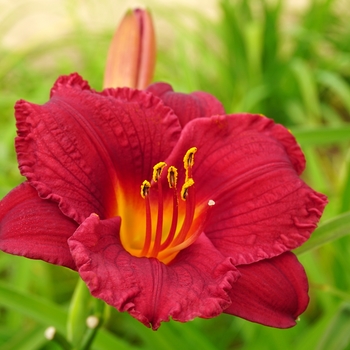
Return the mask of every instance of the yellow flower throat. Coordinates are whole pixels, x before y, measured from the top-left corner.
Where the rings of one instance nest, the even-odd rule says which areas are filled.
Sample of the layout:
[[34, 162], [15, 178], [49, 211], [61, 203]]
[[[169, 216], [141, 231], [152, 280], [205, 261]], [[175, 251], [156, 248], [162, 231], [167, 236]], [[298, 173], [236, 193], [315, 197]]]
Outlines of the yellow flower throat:
[[[144, 229], [137, 233], [124, 232], [120, 235], [123, 248], [136, 257], [141, 257], [156, 258], [166, 264], [172, 261], [181, 250], [189, 246], [197, 239], [201, 232], [200, 228], [202, 220], [197, 220], [194, 185], [194, 181], [192, 177], [192, 168], [194, 164], [194, 156], [197, 150], [197, 147], [191, 147], [186, 153], [183, 159], [185, 174], [185, 180], [181, 188], [180, 194], [177, 188], [178, 176], [178, 172], [177, 168], [173, 166], [169, 166], [167, 170], [167, 179], [168, 187], [167, 191], [172, 191], [172, 200], [164, 200], [162, 184], [160, 180], [164, 170], [168, 165], [164, 162], [159, 162], [153, 168], [152, 182], [146, 180], [142, 182], [140, 194], [144, 201], [144, 213], [142, 216], [144, 223], [136, 222], [139, 216], [135, 215], [135, 228], [141, 225]], [[150, 196], [152, 191], [157, 192], [157, 201], [151, 201]], [[179, 210], [179, 196], [186, 206], [181, 205], [182, 210]], [[207, 205], [211, 206], [216, 203], [210, 200]]]

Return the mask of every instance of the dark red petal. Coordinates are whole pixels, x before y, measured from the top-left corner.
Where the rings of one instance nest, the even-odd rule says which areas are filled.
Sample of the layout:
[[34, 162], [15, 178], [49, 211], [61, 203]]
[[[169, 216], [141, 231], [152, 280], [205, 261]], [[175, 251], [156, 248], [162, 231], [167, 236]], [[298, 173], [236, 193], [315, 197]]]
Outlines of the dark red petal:
[[188, 94], [174, 92], [171, 86], [166, 83], [154, 83], [147, 88], [146, 90], [161, 98], [165, 104], [171, 108], [179, 118], [182, 127], [190, 121], [197, 118], [208, 117], [215, 115], [225, 114], [225, 111], [221, 103], [215, 97], [208, 93], [199, 91]]
[[78, 226], [75, 222], [63, 215], [59, 209], [56, 203], [46, 200], [40, 199], [35, 189], [26, 182], [17, 187], [1, 200], [0, 205], [0, 249], [8, 253], [27, 257], [33, 259], [40, 259], [53, 264], [60, 265], [75, 269], [75, 264], [73, 260], [66, 240], [71, 236]]
[[120, 311], [127, 311], [134, 317], [149, 327], [157, 329], [162, 321], [168, 321], [170, 317], [176, 320], [184, 322], [191, 320], [196, 317], [210, 318], [218, 315], [231, 304], [227, 294], [239, 274], [229, 258], [224, 258], [212, 245], [205, 235], [201, 235], [196, 242], [186, 249], [180, 252], [173, 262], [168, 266], [153, 258], [140, 258], [134, 257], [124, 250], [118, 237], [121, 219], [117, 217], [112, 219], [100, 221], [96, 215], [92, 215], [85, 221], [68, 241], [80, 275], [87, 284], [92, 294], [96, 297], [102, 299]]
[[304, 312], [309, 302], [308, 291], [308, 282], [303, 268], [293, 253], [287, 252], [280, 256], [248, 265], [237, 266], [242, 275], [235, 284], [230, 292], [232, 303], [224, 312], [241, 317], [250, 321], [260, 323], [269, 326], [280, 328], [286, 328], [294, 326], [299, 315]]
[[177, 159], [188, 149], [194, 146], [198, 148], [195, 158], [193, 170], [193, 177], [195, 184], [197, 205], [205, 205], [211, 199], [216, 203], [211, 209], [210, 218], [204, 230], [215, 246], [225, 255], [233, 258], [235, 265], [251, 263], [266, 258], [270, 258], [297, 247], [307, 240], [315, 228], [326, 203], [326, 197], [310, 189], [299, 177], [298, 173], [304, 165], [304, 158], [292, 135], [283, 127], [266, 118], [256, 115], [233, 115], [191, 121], [184, 129], [179, 142], [172, 155], [165, 162], [181, 166]]
[[[18, 131], [16, 146], [21, 172], [38, 191], [41, 198], [57, 201], [63, 213], [80, 223], [93, 212], [98, 213], [103, 218], [114, 216], [117, 209], [116, 192], [121, 193], [121, 188], [134, 191], [134, 195], [139, 196], [140, 185], [146, 179], [150, 179], [154, 164], [165, 159], [171, 151], [177, 140], [181, 129], [177, 118], [169, 108], [164, 106], [161, 100], [149, 93], [128, 89], [109, 89], [100, 94], [91, 90], [86, 82], [76, 74], [66, 77], [61, 77], [55, 84], [51, 92], [51, 100], [41, 107], [24, 101], [19, 101], [16, 106], [16, 112]], [[129, 198], [133, 196], [128, 193]]]

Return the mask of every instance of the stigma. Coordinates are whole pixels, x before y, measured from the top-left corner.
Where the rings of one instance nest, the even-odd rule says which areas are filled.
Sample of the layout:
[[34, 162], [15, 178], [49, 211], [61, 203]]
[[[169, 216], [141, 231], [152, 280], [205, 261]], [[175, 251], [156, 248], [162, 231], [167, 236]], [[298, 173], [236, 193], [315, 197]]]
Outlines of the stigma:
[[[168, 166], [165, 162], [160, 162], [153, 166], [153, 170], [152, 179], [143, 181], [140, 190], [140, 195], [144, 203], [144, 214], [140, 218], [140, 222], [134, 223], [138, 228], [137, 233], [128, 233], [127, 239], [121, 239], [124, 248], [132, 255], [139, 257], [155, 258], [166, 264], [170, 263], [182, 249], [184, 249], [193, 243], [202, 232], [200, 222], [202, 220], [197, 220], [201, 211], [196, 208], [195, 191], [195, 182], [192, 171], [195, 163], [195, 154], [197, 151], [197, 147], [191, 147], [183, 157], [184, 177], [180, 182], [178, 168], [172, 165]], [[215, 203], [212, 199], [208, 203], [207, 208], [212, 207]], [[182, 185], [178, 188], [179, 183]]]

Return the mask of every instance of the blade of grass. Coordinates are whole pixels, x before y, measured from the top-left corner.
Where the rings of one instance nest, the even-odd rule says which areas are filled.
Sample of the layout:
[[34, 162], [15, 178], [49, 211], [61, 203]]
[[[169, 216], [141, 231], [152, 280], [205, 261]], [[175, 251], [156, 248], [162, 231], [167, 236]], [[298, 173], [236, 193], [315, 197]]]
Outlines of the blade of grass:
[[42, 347], [47, 341], [44, 336], [45, 329], [46, 328], [40, 325], [32, 329], [23, 331], [22, 329], [17, 333], [8, 341], [4, 344], [1, 344], [1, 349], [4, 350], [34, 350], [41, 349]]
[[349, 151], [346, 158], [344, 162], [345, 173], [343, 176], [342, 190], [340, 191], [341, 195], [340, 213], [343, 213], [350, 210], [350, 151]]
[[[18, 292], [16, 289], [6, 283], [0, 281], [0, 305], [6, 308], [18, 311], [20, 313], [28, 316], [40, 323], [46, 326], [54, 326], [60, 333], [65, 334], [68, 312], [61, 307], [47, 300], [30, 295]], [[100, 330], [96, 337], [93, 347], [102, 350], [125, 350], [134, 349], [136, 348], [117, 338], [104, 329], [100, 329]]]
[[213, 345], [205, 335], [205, 334], [201, 333], [197, 327], [192, 323], [184, 324], [173, 322], [169, 325], [178, 332], [186, 343], [189, 348], [199, 348], [203, 350], [217, 350], [217, 347]]
[[56, 327], [60, 332], [64, 333], [67, 319], [67, 313], [60, 307], [46, 300], [20, 292], [7, 283], [0, 282], [0, 305], [28, 316], [44, 325]]
[[293, 251], [298, 255], [303, 254], [314, 249], [338, 239], [346, 235], [350, 234], [350, 211], [329, 220], [323, 224], [319, 226], [312, 235], [311, 238], [300, 247]]
[[303, 99], [307, 112], [308, 112], [309, 122], [318, 123], [320, 120], [320, 108], [316, 83], [314, 78], [312, 69], [301, 59], [297, 58], [299, 59], [294, 59], [291, 64], [291, 68], [294, 73], [296, 79], [298, 83], [301, 95]]
[[296, 138], [298, 142], [302, 147], [309, 146], [315, 146], [335, 144], [342, 142], [350, 142], [350, 125], [343, 124], [342, 126], [324, 127], [305, 128], [297, 127], [291, 127], [291, 132]]
[[327, 326], [334, 315], [334, 311], [331, 307], [330, 309], [326, 311], [322, 318], [318, 318], [315, 322], [309, 325], [307, 331], [302, 334], [298, 334], [298, 337], [296, 337], [296, 341], [294, 349], [302, 350], [306, 350], [315, 349], [317, 344], [320, 339], [320, 334], [323, 334], [324, 330]]
[[336, 110], [337, 107], [326, 103], [321, 103], [321, 112], [324, 119], [325, 123], [331, 127], [335, 126], [338, 127], [344, 125], [344, 120], [343, 122], [344, 117], [341, 112]]
[[341, 306], [339, 310], [323, 333], [323, 335], [320, 340], [315, 350], [321, 350], [336, 349], [338, 350], [349, 349], [350, 341], [350, 331], [349, 333], [350, 325], [350, 304], [346, 303]]
[[339, 98], [341, 102], [342, 102], [348, 113], [350, 113], [350, 87], [349, 83], [344, 80], [340, 75], [334, 72], [324, 71], [318, 71], [317, 78], [320, 83], [326, 86], [332, 90]]
[[303, 146], [303, 151], [306, 159], [307, 167], [305, 172], [309, 177], [311, 181], [310, 182], [315, 189], [322, 192], [327, 192], [328, 188], [328, 182], [327, 175], [328, 175], [326, 171], [320, 171], [323, 167], [324, 164], [321, 157], [318, 153], [315, 147], [309, 147]]

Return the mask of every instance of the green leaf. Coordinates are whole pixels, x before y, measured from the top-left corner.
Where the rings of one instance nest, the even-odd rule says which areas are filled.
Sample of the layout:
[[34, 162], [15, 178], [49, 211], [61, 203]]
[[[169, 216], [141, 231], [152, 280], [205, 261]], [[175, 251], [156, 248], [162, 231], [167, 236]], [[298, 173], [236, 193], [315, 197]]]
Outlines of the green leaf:
[[350, 141], [350, 125], [346, 124], [341, 126], [331, 127], [324, 127], [302, 128], [291, 128], [291, 132], [296, 138], [298, 142], [302, 147], [307, 146], [317, 146], [324, 145], [337, 144], [341, 142], [346, 142]]
[[345, 160], [344, 161], [345, 174], [344, 174], [341, 188], [342, 188], [341, 194], [341, 198], [340, 211], [342, 213], [347, 211], [350, 210], [350, 159], [350, 151], [349, 151]]
[[19, 292], [14, 288], [3, 282], [0, 282], [0, 305], [7, 308], [11, 309], [28, 316], [42, 324], [48, 326], [52, 326], [64, 334], [67, 318], [67, 313], [60, 307], [44, 299], [34, 296]]
[[315, 320], [316, 321], [312, 323], [307, 325], [307, 330], [303, 332], [298, 333], [298, 337], [295, 338], [295, 343], [293, 349], [304, 350], [316, 349], [316, 344], [318, 344], [321, 336], [319, 335], [323, 334], [324, 330], [330, 322], [334, 314], [334, 310], [331, 306], [330, 308], [323, 310], [325, 310], [323, 315]]
[[338, 97], [340, 98], [348, 112], [349, 114], [350, 112], [350, 87], [346, 80], [342, 78], [339, 74], [333, 72], [325, 71], [319, 71], [318, 74], [318, 80], [323, 84], [328, 87], [335, 92]]
[[1, 344], [1, 350], [14, 350], [12, 349], [20, 350], [36, 350], [41, 348], [47, 341], [44, 336], [45, 328], [41, 325], [31, 329], [23, 331], [22, 329], [17, 333], [15, 333], [13, 337], [4, 344]]
[[[47, 300], [19, 292], [14, 288], [6, 283], [0, 281], [0, 305], [4, 307], [17, 311], [22, 314], [30, 317], [45, 326], [54, 326], [60, 333], [65, 334], [67, 318], [68, 318], [68, 313], [61, 307]], [[137, 349], [124, 341], [114, 336], [108, 331], [104, 329], [100, 329], [96, 337], [93, 347], [94, 349], [103, 350], [124, 350]]]
[[314, 249], [338, 239], [346, 235], [350, 234], [350, 212], [348, 212], [343, 214], [329, 220], [316, 229], [309, 240], [300, 247], [293, 251], [299, 255]]
[[244, 30], [243, 35], [244, 33], [244, 40], [246, 47], [247, 56], [248, 60], [247, 61], [247, 65], [249, 70], [249, 74], [251, 81], [257, 80], [259, 81], [261, 73], [261, 60], [263, 43], [262, 38], [262, 23], [257, 21], [253, 21], [245, 24]]
[[310, 147], [304, 146], [303, 150], [306, 160], [307, 168], [307, 172], [312, 180], [313, 186], [322, 192], [326, 192], [328, 187], [327, 177], [326, 176], [326, 172], [320, 170], [323, 166], [320, 156], [317, 152], [316, 147]]
[[320, 117], [320, 106], [318, 97], [318, 93], [315, 79], [313, 75], [313, 70], [301, 59], [298, 58], [292, 61], [291, 66], [293, 72], [298, 83], [301, 95], [310, 119], [315, 122], [319, 121]]
[[200, 332], [194, 323], [190, 323], [184, 324], [176, 322], [171, 323], [172, 328], [176, 330], [180, 334], [184, 344], [188, 344], [187, 348], [192, 349], [199, 348], [203, 350], [213, 350], [217, 349], [206, 336], [206, 335]]
[[321, 350], [336, 349], [338, 350], [349, 349], [350, 341], [350, 331], [349, 333], [350, 325], [350, 304], [346, 303], [341, 306], [339, 310], [330, 323], [324, 332], [322, 337], [315, 350]]

